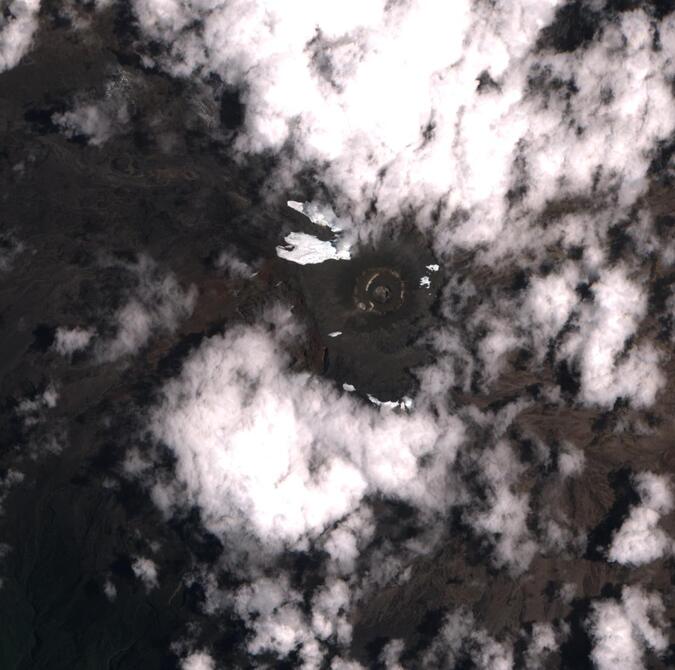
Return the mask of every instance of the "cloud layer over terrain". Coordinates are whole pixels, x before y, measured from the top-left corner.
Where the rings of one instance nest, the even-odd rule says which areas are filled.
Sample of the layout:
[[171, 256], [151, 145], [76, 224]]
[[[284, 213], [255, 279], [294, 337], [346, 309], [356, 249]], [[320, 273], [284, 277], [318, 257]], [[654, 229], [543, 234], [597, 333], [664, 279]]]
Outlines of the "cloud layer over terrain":
[[[386, 669], [452, 667], [464, 663], [483, 670], [544, 667], [549, 656], [568, 653], [574, 635], [598, 670], [636, 669], [666, 654], [669, 642], [664, 613], [672, 603], [649, 584], [648, 570], [674, 556], [668, 521], [675, 505], [665, 457], [641, 466], [637, 433], [612, 442], [623, 426], [646, 425], [645, 434], [666, 420], [674, 297], [668, 283], [655, 290], [655, 278], [672, 274], [675, 246], [664, 241], [648, 202], [655, 164], [672, 171], [667, 149], [675, 134], [675, 13], [658, 18], [650, 3], [623, 12], [602, 2], [382, 0], [359, 2], [240, 0], [130, 0], [128, 14], [115, 15], [133, 53], [138, 85], [119, 72], [96, 97], [84, 90], [49, 114], [54, 145], [80, 139], [110, 168], [105, 187], [124, 195], [147, 178], [149, 199], [162, 196], [161, 222], [194, 196], [189, 181], [206, 181], [210, 193], [198, 215], [170, 221], [183, 245], [207, 217], [222, 217], [222, 229], [188, 250], [167, 249], [202, 279], [209, 264], [208, 293], [136, 249], [111, 254], [96, 270], [110, 270], [110, 301], [92, 307], [93, 318], [57, 324], [45, 353], [74, 375], [80, 359], [113, 375], [120, 360], [128, 370], [159, 332], [173, 342], [152, 352], [147, 381], [122, 397], [141, 424], [117, 474], [142, 483], [172, 529], [193, 518], [218, 549], [208, 560], [195, 556], [180, 578], [195, 596], [194, 615], [237, 622], [245, 632], [237, 643], [255, 667], [274, 667], [282, 658], [303, 668], [361, 669], [355, 657], [370, 602], [400, 592], [434, 610], [435, 621], [412, 632], [385, 629], [389, 610], [372, 624], [373, 653]], [[409, 227], [419, 234], [420, 267], [413, 288], [429, 298], [421, 339], [405, 333], [380, 361], [358, 360], [376, 378], [400, 350], [424, 349], [424, 363], [409, 370], [411, 394], [383, 402], [352, 378], [334, 380], [327, 372], [332, 353], [306, 287], [321, 282], [318, 268], [356, 268], [365, 247]], [[137, 142], [171, 155], [171, 140], [141, 134], [141, 74], [188, 81], [180, 93], [204, 95], [208, 132], [191, 134], [230, 169], [263, 173], [255, 209], [224, 174], [212, 178], [212, 164], [188, 179], [182, 167], [190, 152], [121, 176], [107, 154]], [[0, 21], [0, 72], [17, 66], [34, 39], [40, 2], [13, 0]], [[25, 433], [50, 421], [62, 387], [49, 384], [15, 400], [13, 422]], [[217, 670], [220, 660], [195, 623], [174, 646], [184, 670]], [[150, 598], [172, 578], [162, 554], [131, 553], [128, 571]], [[521, 613], [519, 621], [503, 622], [480, 593], [472, 602], [467, 594], [498, 582], [495, 594]], [[0, 273], [11, 272], [30, 244], [0, 233]], [[265, 240], [256, 225], [280, 203], [287, 203], [277, 239]], [[241, 123], [231, 127], [214, 113], [226, 93], [241, 105]], [[628, 505], [612, 487], [612, 472], [629, 469]], [[0, 503], [24, 475], [11, 469], [0, 480]], [[360, 334], [365, 342], [399, 326], [385, 320]], [[229, 196], [252, 207], [230, 221]], [[597, 560], [617, 583], [597, 584]], [[354, 334], [324, 328], [336, 346]], [[107, 605], [119, 599], [115, 584], [106, 577]], [[208, 316], [198, 312], [204, 295], [215, 304]], [[355, 300], [360, 268], [345, 293]], [[536, 608], [522, 593], [539, 588]], [[114, 3], [97, 2], [100, 11], [117, 11]], [[147, 127], [166, 121], [159, 111]], [[419, 583], [433, 585], [416, 597]]]
[[[661, 369], [668, 353], [644, 333], [649, 297], [641, 258], [663, 251], [643, 203], [650, 166], [675, 129], [671, 81], [674, 74], [675, 21], [671, 15], [657, 23], [647, 9], [601, 14], [588, 5], [595, 22], [572, 37], [555, 24], [566, 17], [563, 2], [465, 2], [295, 3], [280, 9], [275, 2], [135, 0], [134, 9], [143, 33], [166, 48], [153, 56], [156, 66], [180, 77], [218, 76], [244, 103], [245, 117], [233, 143], [241, 161], [260, 153], [273, 155], [276, 167], [266, 185], [272, 200], [295, 194], [296, 176], [309, 170], [323, 187], [321, 199], [292, 206], [312, 218], [331, 207], [348, 237], [362, 237], [398, 226], [406, 215], [428, 234], [437, 257], [448, 274], [439, 306], [445, 321], [428, 338], [436, 360], [417, 373], [422, 386], [411, 410], [374, 407], [320, 379], [292, 368], [288, 342], [301, 335], [300, 326], [280, 308], [254, 326], [236, 326], [206, 341], [187, 359], [180, 375], [165, 385], [150, 420], [151, 435], [177, 457], [175, 476], [152, 474], [153, 499], [169, 515], [197, 504], [206, 527], [228, 544], [228, 552], [249, 552], [244, 587], [227, 596], [212, 584], [208, 606], [233, 608], [252, 632], [249, 653], [299, 654], [304, 667], [316, 667], [331, 654], [328, 639], [346, 660], [352, 632], [346, 613], [373, 588], [409, 578], [410, 561], [442, 543], [449, 514], [456, 513], [490, 557], [492, 567], [521, 575], [539, 554], [582, 556], [589, 528], [572, 528], [531, 482], [532, 472], [550, 471], [554, 447], [558, 472], [539, 479], [545, 491], [558, 491], [584, 470], [584, 454], [573, 445], [536, 444], [537, 456], [523, 460], [507, 435], [512, 421], [531, 401], [523, 399], [495, 412], [448, 405], [449, 392], [493, 389], [513, 352], [528, 350], [534, 361], [566, 371], [571, 381], [544, 388], [545, 402], [611, 410], [619, 401], [639, 410], [653, 405], [666, 382]], [[610, 630], [616, 630], [621, 657], [640, 668], [643, 646], [662, 651], [636, 613], [646, 595], [628, 587], [621, 601], [597, 602], [588, 621], [596, 665], [608, 664]], [[656, 524], [668, 501], [653, 502], [659, 476], [647, 473], [636, 477], [642, 501], [613, 536], [607, 559], [634, 566], [668, 554], [672, 542]], [[424, 668], [470, 659], [479, 668], [515, 668], [513, 640], [496, 640], [463, 614], [451, 615], [424, 657]], [[377, 499], [409, 505], [427, 530], [412, 541], [377, 546]], [[278, 564], [285, 551], [323, 551], [320, 583], [308, 596]], [[278, 255], [302, 263], [319, 263], [337, 255], [332, 245], [296, 231]], [[567, 633], [542, 623], [531, 632], [524, 661], [531, 668], [560, 647]], [[486, 265], [524, 270], [520, 292], [484, 288], [471, 274]], [[618, 259], [610, 246], [618, 224], [623, 223], [636, 255]], [[387, 667], [407, 667], [403, 643], [391, 642], [381, 656]], [[471, 270], [460, 277], [451, 269], [456, 253], [473, 251]]]

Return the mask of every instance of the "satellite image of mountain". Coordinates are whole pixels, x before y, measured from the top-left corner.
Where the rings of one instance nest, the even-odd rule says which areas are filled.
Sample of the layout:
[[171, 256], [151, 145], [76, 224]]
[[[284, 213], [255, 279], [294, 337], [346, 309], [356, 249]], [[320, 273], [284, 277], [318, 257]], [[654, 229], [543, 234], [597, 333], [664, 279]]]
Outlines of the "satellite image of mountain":
[[669, 670], [675, 661], [675, 0], [0, 0], [0, 670]]

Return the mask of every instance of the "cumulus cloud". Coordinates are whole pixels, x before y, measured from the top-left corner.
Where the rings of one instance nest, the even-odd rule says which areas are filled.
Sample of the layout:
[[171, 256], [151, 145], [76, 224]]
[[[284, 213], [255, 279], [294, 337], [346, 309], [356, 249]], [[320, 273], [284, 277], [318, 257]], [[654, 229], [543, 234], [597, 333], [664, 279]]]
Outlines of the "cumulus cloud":
[[568, 442], [562, 445], [558, 457], [558, 470], [562, 478], [565, 478], [579, 475], [583, 470], [585, 466], [585, 452]]
[[629, 399], [640, 408], [653, 403], [657, 393], [664, 385], [665, 379], [659, 368], [660, 354], [651, 344], [645, 343], [624, 349], [645, 315], [647, 304], [647, 296], [637, 283], [630, 280], [626, 268], [618, 267], [605, 271], [597, 283], [593, 285], [594, 298], [592, 303], [584, 306], [579, 315], [579, 328], [566, 337], [561, 347], [561, 356], [573, 360], [580, 368], [581, 383], [580, 396], [586, 403], [610, 406], [620, 397]]
[[152, 590], [158, 586], [158, 569], [156, 564], [153, 560], [146, 557], [137, 557], [132, 564], [132, 569], [136, 577], [140, 579], [147, 590]]
[[[503, 435], [527, 401], [516, 402], [495, 413], [471, 408], [459, 419], [423, 393], [411, 408], [370, 404], [352, 393], [343, 393], [332, 382], [292, 369], [289, 348], [302, 339], [302, 330], [286, 307], [276, 307], [263, 314], [256, 325], [236, 326], [208, 339], [187, 358], [179, 375], [165, 384], [149, 419], [150, 434], [176, 456], [175, 466], [167, 474], [153, 467], [152, 454], [131, 450], [124, 465], [128, 473], [150, 483], [155, 503], [169, 515], [197, 506], [204, 526], [228, 546], [222, 561], [246, 583], [233, 594], [221, 590], [212, 574], [195, 575], [205, 592], [205, 611], [216, 612], [231, 606], [249, 628], [248, 651], [254, 655], [270, 652], [282, 658], [297, 649], [307, 667], [316, 667], [331, 644], [347, 651], [351, 638], [350, 611], [366, 593], [410, 580], [413, 561], [441, 544], [447, 530], [447, 514], [454, 505], [463, 509], [463, 519], [478, 536], [489, 539], [495, 565], [517, 573], [524, 571], [540, 548], [529, 530], [530, 496], [519, 488], [524, 468]], [[378, 520], [372, 505], [374, 498], [408, 504], [423, 526], [412, 538], [397, 542], [376, 534]], [[310, 596], [292, 582], [291, 575], [277, 564], [280, 556], [286, 551], [321, 551], [322, 574]], [[481, 668], [510, 662], [512, 651], [488, 637], [471, 637], [461, 649], [469, 648]], [[578, 471], [582, 460], [571, 448], [568, 475]], [[469, 434], [481, 434], [481, 444], [463, 448]], [[542, 631], [538, 648], [541, 655], [549, 648]]]
[[488, 482], [486, 509], [467, 513], [472, 526], [491, 537], [495, 545], [495, 557], [498, 564], [510, 566], [516, 573], [527, 568], [538, 548], [527, 527], [527, 520], [529, 512], [529, 499], [527, 494], [517, 492], [514, 486], [522, 469], [509, 446], [504, 441], [500, 441], [492, 448], [486, 449], [479, 459], [479, 469], [481, 476]]
[[551, 654], [558, 649], [559, 643], [558, 637], [555, 630], [551, 624], [543, 623], [537, 623], [533, 625], [525, 655], [525, 664], [528, 669], [535, 670], [543, 666], [543, 662], [547, 655]]
[[[411, 557], [437, 543], [451, 505], [461, 506], [463, 521], [490, 546], [496, 567], [525, 571], [539, 549], [561, 551], [579, 539], [565, 523], [532, 506], [523, 478], [527, 469], [503, 434], [524, 404], [512, 402], [502, 414], [464, 407], [459, 418], [448, 413], [447, 391], [474, 392], [496, 382], [515, 348], [531, 349], [537, 364], [565, 362], [579, 379], [578, 402], [607, 409], [623, 398], [639, 409], [652, 405], [664, 383], [661, 352], [641, 335], [648, 308], [638, 261], [610, 257], [608, 231], [630, 211], [636, 245], [644, 255], [656, 251], [649, 215], [638, 210], [655, 148], [675, 131], [671, 88], [675, 18], [658, 21], [642, 9], [617, 13], [578, 49], [556, 51], [544, 38], [563, 1], [507, 3], [435, 2], [312, 3], [304, 0], [282, 7], [268, 0], [134, 0], [133, 7], [143, 35], [154, 45], [143, 60], [179, 76], [218, 74], [226, 87], [237, 90], [245, 107], [243, 126], [232, 142], [237, 157], [271, 151], [278, 167], [267, 183], [273, 197], [298, 193], [296, 176], [309, 168], [323, 195], [314, 202], [287, 201], [324, 231], [289, 233], [277, 255], [302, 264], [348, 257], [355, 235], [380, 232], [405, 217], [426, 230], [447, 275], [438, 308], [446, 322], [427, 335], [437, 360], [418, 372], [422, 390], [407, 411], [387, 403], [373, 406], [325, 381], [291, 367], [288, 340], [301, 337], [297, 324], [279, 311], [254, 326], [236, 326], [203, 342], [186, 361], [180, 374], [164, 386], [148, 423], [152, 437], [176, 455], [175, 473], [161, 473], [140, 450], [127, 455], [126, 472], [152, 481], [154, 500], [168, 515], [197, 505], [205, 527], [237, 551], [249, 551], [250, 561], [237, 563], [248, 582], [229, 600], [211, 579], [207, 606], [217, 610], [228, 601], [249, 627], [249, 653], [299, 654], [308, 667], [321, 661], [326, 643], [347, 646], [351, 631], [345, 612], [370, 586], [409, 580]], [[146, 290], [141, 287], [117, 314], [118, 336], [97, 350], [105, 360], [137, 350], [158, 327], [170, 329], [193, 308], [188, 293], [179, 287]], [[511, 642], [494, 640], [468, 617], [451, 616], [428, 656], [427, 668], [469, 659], [479, 668], [513, 667]], [[408, 542], [372, 541], [377, 521], [370, 506], [373, 498], [403, 502], [423, 517], [429, 533]], [[479, 276], [452, 270], [453, 253], [470, 249], [472, 267], [528, 267], [528, 280], [518, 296], [486, 295]], [[273, 556], [319, 547], [326, 571], [310, 598], [281, 570], [272, 578]], [[556, 632], [542, 625], [533, 629], [527, 653], [532, 668], [560, 642]], [[556, 452], [559, 481], [583, 472], [584, 453], [566, 443]], [[247, 275], [249, 266], [225, 251], [216, 264], [232, 277]], [[401, 644], [391, 643], [382, 659], [393, 668], [400, 662]], [[597, 650], [604, 635], [599, 613], [593, 622]], [[480, 437], [461, 452], [469, 424]], [[356, 565], [368, 568], [368, 580], [356, 578]], [[625, 547], [621, 528], [612, 546]], [[541, 530], [540, 548], [530, 529]]]
[[443, 626], [429, 649], [424, 655], [422, 662], [422, 668], [454, 667], [464, 660], [470, 660], [478, 670], [511, 670], [513, 666], [513, 647], [509, 642], [500, 642], [493, 638], [482, 628], [477, 623], [470, 612], [458, 610], [447, 617]]
[[0, 73], [17, 65], [30, 48], [35, 33], [38, 27], [38, 14], [40, 7], [40, 0], [13, 0], [7, 6], [0, 19]]
[[0, 234], [0, 273], [9, 271], [12, 267], [15, 260], [25, 249], [24, 244], [17, 239], [12, 233], [5, 232]]
[[543, 352], [548, 341], [557, 335], [563, 327], [579, 299], [575, 291], [575, 287], [579, 281], [578, 270], [573, 264], [569, 264], [559, 273], [546, 276], [533, 278], [529, 287], [523, 310], [523, 315], [529, 323], [534, 324], [533, 337], [538, 345], [538, 349]]
[[247, 279], [251, 277], [255, 274], [254, 268], [244, 261], [231, 251], [226, 249], [219, 253], [215, 260], [215, 267], [224, 272], [229, 278]]
[[[581, 262], [564, 264], [555, 273], [533, 278], [517, 322], [530, 333], [516, 332], [509, 312], [483, 322], [478, 355], [487, 383], [497, 378], [506, 353], [532, 338], [539, 359], [570, 318], [576, 321], [562, 354], [581, 368], [581, 401], [607, 406], [624, 396], [640, 407], [651, 404], [662, 385], [659, 351], [644, 342], [619, 355], [644, 315], [644, 298], [625, 268], [608, 268], [608, 230], [631, 210], [647, 187], [647, 172], [659, 142], [667, 141], [675, 129], [670, 81], [675, 73], [675, 63], [667, 46], [675, 43], [675, 18], [670, 14], [657, 23], [643, 8], [597, 17], [600, 29], [577, 49], [556, 51], [545, 39], [563, 0], [499, 4], [460, 2], [443, 5], [427, 0], [402, 3], [342, 3], [339, 12], [325, 3], [300, 2], [281, 9], [268, 0], [240, 0], [236, 2], [135, 0], [135, 14], [146, 37], [166, 45], [156, 64], [179, 76], [216, 74], [241, 92], [246, 109], [245, 126], [234, 147], [242, 154], [275, 151], [281, 167], [270, 181], [278, 192], [295, 190], [293, 176], [309, 168], [317, 173], [330, 202], [287, 202], [319, 225], [365, 234], [412, 212], [417, 225], [430, 230], [439, 256], [446, 258], [459, 247], [477, 249], [479, 262], [543, 257], [554, 247], [581, 253]], [[292, 233], [279, 255], [303, 263], [339, 258], [342, 249], [303, 233]], [[645, 252], [661, 250], [650, 234], [650, 216], [638, 213], [632, 234]], [[576, 284], [594, 280], [595, 302], [580, 307]], [[443, 375], [457, 377], [456, 362], [466, 351], [453, 351]], [[429, 369], [427, 382], [436, 386], [442, 375]], [[440, 334], [445, 347], [456, 345]]]
[[[375, 491], [439, 509], [447, 504], [449, 493], [445, 490], [442, 469], [452, 458], [463, 437], [461, 422], [449, 416], [440, 424], [420, 410], [409, 415], [384, 408], [369, 407], [349, 394], [341, 394], [331, 384], [304, 374], [286, 372], [289, 359], [277, 340], [263, 326], [239, 327], [207, 341], [186, 363], [179, 378], [164, 386], [162, 404], [155, 410], [150, 424], [153, 435], [177, 452], [177, 479], [185, 488], [183, 498], [202, 507], [206, 526], [221, 536], [241, 529], [242, 518], [247, 528], [270, 545], [299, 545], [305, 536], [316, 536], [332, 523], [356, 508], [366, 493]], [[155, 499], [166, 509], [182, 493], [170, 482], [155, 488]], [[423, 455], [430, 461], [429, 470], [423, 473], [420, 461]], [[440, 426], [447, 431], [442, 440]]]
[[[645, 177], [656, 142], [667, 139], [675, 127], [669, 82], [675, 67], [668, 48], [655, 49], [652, 17], [642, 10], [620, 13], [580, 49], [561, 53], [541, 46], [542, 29], [553, 21], [562, 0], [501, 4], [462, 2], [441, 5], [427, 0], [404, 3], [342, 3], [339, 10], [325, 3], [299, 2], [281, 9], [268, 0], [168, 2], [164, 0], [136, 0], [133, 7], [146, 37], [165, 43], [167, 54], [158, 64], [178, 75], [213, 72], [244, 92], [245, 128], [236, 145], [241, 152], [282, 151], [287, 176], [309, 165], [316, 166], [344, 210], [360, 221], [375, 211], [380, 222], [411, 206], [421, 224], [431, 224], [434, 213], [440, 212], [445, 230], [438, 235], [442, 254], [454, 245], [474, 246], [491, 243], [491, 255], [502, 255], [526, 245], [541, 246], [542, 235], [528, 235], [547, 202], [565, 195], [592, 195], [623, 209], [633, 203], [646, 187]], [[658, 26], [662, 45], [675, 41], [675, 20], [667, 16]], [[543, 233], [551, 239], [565, 237], [565, 221]], [[590, 243], [602, 226], [592, 222], [585, 240]]]
[[100, 147], [114, 137], [127, 131], [130, 123], [129, 100], [133, 93], [134, 82], [126, 72], [121, 71], [108, 79], [105, 84], [103, 96], [96, 99], [80, 94], [74, 97], [71, 109], [62, 113], [54, 113], [51, 120], [69, 139], [82, 138], [90, 145]]
[[[0, 514], [3, 514], [3, 505], [12, 488], [20, 483], [24, 480], [25, 476], [23, 473], [15, 469], [10, 468], [0, 476]], [[0, 551], [0, 559], [2, 556], [2, 551]]]
[[591, 657], [598, 670], [609, 670], [615, 668], [621, 668], [627, 670], [642, 670], [644, 666], [644, 649], [649, 649], [659, 654], [664, 652], [668, 645], [668, 638], [664, 631], [666, 624], [664, 617], [665, 610], [661, 597], [655, 593], [649, 593], [638, 587], [625, 586], [622, 591], [621, 600], [604, 600], [593, 603], [592, 610], [587, 622], [590, 636], [593, 642]]
[[235, 604], [236, 610], [253, 631], [254, 635], [247, 645], [248, 652], [255, 655], [265, 651], [271, 651], [282, 657], [287, 655], [297, 648], [302, 648], [303, 661], [307, 662], [320, 657], [317, 644], [313, 637], [306, 617], [302, 610], [302, 596], [288, 586], [285, 580], [259, 579], [251, 585], [243, 586], [235, 596]]
[[70, 139], [80, 136], [85, 137], [90, 145], [99, 147], [106, 143], [115, 133], [115, 126], [128, 123], [128, 114], [125, 106], [111, 114], [101, 105], [91, 103], [77, 105], [70, 111], [60, 114], [54, 114], [53, 119], [54, 123], [61, 128], [64, 134]]
[[100, 361], [112, 361], [134, 353], [144, 346], [155, 332], [174, 332], [180, 321], [192, 314], [198, 290], [193, 286], [183, 289], [173, 274], [161, 274], [155, 262], [147, 256], [142, 255], [136, 264], [129, 265], [128, 269], [136, 278], [136, 286], [131, 296], [123, 306], [119, 308], [113, 318], [116, 328], [115, 336], [97, 342], [97, 355]]
[[[212, 578], [203, 576], [209, 612], [231, 605], [252, 631], [247, 650], [254, 655], [269, 651], [282, 657], [297, 649], [307, 667], [317, 667], [329, 644], [347, 650], [352, 637], [348, 616], [356, 600], [367, 590], [408, 579], [411, 559], [431, 550], [443, 536], [443, 524], [438, 523], [456, 501], [450, 471], [465, 436], [464, 423], [436, 406], [432, 414], [424, 399], [412, 409], [372, 405], [322, 379], [290, 369], [288, 349], [303, 333], [287, 309], [276, 307], [267, 312], [256, 326], [233, 326], [223, 335], [207, 339], [186, 361], [180, 375], [165, 385], [148, 424], [152, 435], [176, 454], [175, 476], [155, 475], [151, 463], [136, 450], [129, 454], [127, 472], [153, 482], [153, 500], [169, 514], [197, 505], [205, 527], [228, 544], [227, 564], [247, 581], [233, 596], [220, 592]], [[369, 501], [375, 496], [409, 503], [429, 526], [421, 535], [401, 543], [373, 542], [376, 524]], [[326, 556], [325, 574], [305, 608], [303, 592], [295, 589], [286, 573], [273, 565], [284, 550], [306, 551], [313, 546]], [[523, 544], [523, 527], [503, 529], [503, 537], [515, 535], [514, 546]], [[355, 570], [358, 561], [367, 566], [363, 579]], [[510, 486], [512, 478], [505, 484], [500, 479], [496, 488]], [[245, 561], [236, 556], [248, 551]], [[486, 530], [476, 521], [480, 534]]]
[[108, 578], [104, 584], [104, 593], [110, 602], [114, 602], [117, 596], [117, 589], [114, 583]]
[[213, 658], [205, 651], [190, 653], [181, 663], [181, 670], [216, 670], [216, 664]]
[[58, 392], [55, 386], [50, 383], [45, 387], [43, 391], [21, 400], [17, 405], [15, 410], [18, 416], [22, 419], [24, 426], [28, 427], [36, 424], [43, 420], [45, 411], [56, 406], [59, 396]]
[[92, 328], [88, 328], [76, 327], [72, 328], [58, 327], [55, 333], [55, 338], [53, 347], [56, 352], [66, 357], [70, 357], [77, 352], [86, 349], [97, 332]]
[[640, 503], [632, 508], [628, 517], [614, 535], [608, 551], [608, 560], [627, 565], [639, 565], [672, 555], [675, 550], [675, 542], [658, 525], [660, 517], [672, 511], [674, 506], [673, 495], [670, 480], [667, 476], [662, 476], [649, 472], [642, 472], [634, 477], [635, 487], [640, 497]]

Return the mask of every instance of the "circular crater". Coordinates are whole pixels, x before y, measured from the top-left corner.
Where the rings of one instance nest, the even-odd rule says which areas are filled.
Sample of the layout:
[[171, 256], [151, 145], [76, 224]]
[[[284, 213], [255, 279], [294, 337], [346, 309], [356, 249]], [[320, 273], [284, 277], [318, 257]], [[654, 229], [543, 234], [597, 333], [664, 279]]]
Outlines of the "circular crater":
[[361, 311], [377, 314], [386, 314], [398, 310], [404, 302], [406, 290], [405, 283], [397, 270], [385, 267], [370, 268], [359, 275], [354, 286], [353, 298], [356, 308]]
[[382, 401], [399, 400], [406, 395], [414, 395], [417, 381], [411, 371], [431, 362], [430, 353], [423, 341], [423, 336], [434, 327], [439, 317], [432, 307], [442, 284], [440, 273], [431, 274], [431, 285], [421, 284], [420, 279], [429, 273], [428, 266], [437, 262], [424, 235], [415, 229], [396, 229], [391, 235], [368, 241], [353, 249], [351, 259], [297, 267], [304, 303], [314, 325], [323, 350], [322, 373], [340, 384], [348, 383], [363, 394], [371, 394]]

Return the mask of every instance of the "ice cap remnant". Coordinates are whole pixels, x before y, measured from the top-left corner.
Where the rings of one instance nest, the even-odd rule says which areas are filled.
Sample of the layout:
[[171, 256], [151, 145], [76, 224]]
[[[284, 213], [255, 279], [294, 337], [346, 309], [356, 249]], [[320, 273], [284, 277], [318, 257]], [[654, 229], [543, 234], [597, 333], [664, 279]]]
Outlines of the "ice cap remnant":
[[285, 237], [286, 247], [277, 246], [277, 255], [281, 258], [301, 265], [322, 263], [328, 260], [349, 260], [351, 256], [348, 243], [340, 238], [340, 234], [343, 229], [342, 224], [331, 208], [327, 206], [319, 206], [309, 202], [301, 203], [294, 201], [288, 201], [287, 206], [307, 216], [314, 225], [328, 227], [336, 235], [332, 241], [325, 241], [307, 233], [297, 232], [292, 232]]

